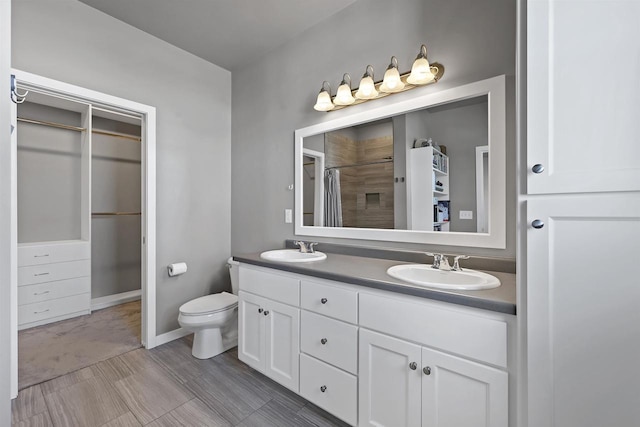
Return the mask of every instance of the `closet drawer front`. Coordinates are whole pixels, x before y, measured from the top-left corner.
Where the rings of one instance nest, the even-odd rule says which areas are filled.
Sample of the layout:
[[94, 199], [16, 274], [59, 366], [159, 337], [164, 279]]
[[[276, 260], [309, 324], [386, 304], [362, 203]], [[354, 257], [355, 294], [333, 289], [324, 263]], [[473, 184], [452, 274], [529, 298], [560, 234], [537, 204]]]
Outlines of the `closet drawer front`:
[[239, 271], [240, 289], [254, 294], [263, 296], [276, 301], [295, 306], [299, 306], [299, 293], [300, 281], [289, 276], [251, 269], [241, 265]]
[[351, 425], [357, 425], [357, 381], [356, 377], [301, 353], [300, 358], [300, 393], [303, 397]]
[[426, 302], [413, 302], [384, 296], [361, 293], [359, 298], [360, 308], [360, 326], [408, 340], [502, 367], [507, 367], [507, 325], [505, 321], [464, 312], [454, 306], [450, 309]]
[[309, 354], [321, 360], [354, 374], [357, 374], [358, 329], [356, 326], [322, 316], [303, 310], [301, 318], [301, 351]]
[[87, 276], [91, 276], [91, 265], [90, 260], [86, 260], [40, 265], [18, 268], [18, 286], [28, 285]]
[[18, 288], [18, 301], [19, 305], [29, 304], [85, 293], [89, 293], [91, 289], [90, 277], [77, 278], [39, 284], [22, 286]]
[[90, 309], [90, 293], [76, 295], [47, 301], [18, 306], [18, 324], [23, 325], [78, 312], [86, 311]]
[[90, 259], [90, 243], [85, 241], [75, 241], [73, 242], [38, 244], [27, 244], [18, 246], [18, 267], [72, 261], [86, 259]]
[[358, 317], [358, 293], [352, 290], [303, 280], [301, 283], [301, 307], [308, 310], [330, 317], [356, 324]]

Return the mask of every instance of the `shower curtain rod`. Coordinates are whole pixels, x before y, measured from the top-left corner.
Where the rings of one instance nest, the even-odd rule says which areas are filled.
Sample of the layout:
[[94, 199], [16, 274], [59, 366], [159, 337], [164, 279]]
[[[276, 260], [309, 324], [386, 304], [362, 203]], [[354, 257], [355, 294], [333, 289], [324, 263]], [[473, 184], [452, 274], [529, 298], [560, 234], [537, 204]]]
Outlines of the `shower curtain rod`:
[[369, 162], [353, 164], [337, 166], [327, 167], [326, 166], [325, 170], [352, 167], [365, 166], [393, 162], [393, 158], [389, 158], [382, 160]]

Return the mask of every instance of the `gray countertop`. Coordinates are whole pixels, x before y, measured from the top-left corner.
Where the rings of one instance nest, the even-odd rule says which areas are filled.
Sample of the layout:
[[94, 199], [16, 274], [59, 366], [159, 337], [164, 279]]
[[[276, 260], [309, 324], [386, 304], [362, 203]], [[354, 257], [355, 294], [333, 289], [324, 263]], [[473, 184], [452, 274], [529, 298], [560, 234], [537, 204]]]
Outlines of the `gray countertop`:
[[491, 271], [485, 271], [495, 276], [500, 280], [501, 286], [493, 289], [474, 291], [440, 290], [421, 287], [406, 283], [387, 275], [386, 270], [393, 265], [410, 263], [400, 261], [327, 253], [327, 260], [304, 263], [289, 263], [268, 261], [261, 258], [259, 254], [250, 254], [233, 256], [234, 260], [244, 263], [305, 275], [414, 296], [514, 315], [516, 314], [516, 278], [515, 274]]

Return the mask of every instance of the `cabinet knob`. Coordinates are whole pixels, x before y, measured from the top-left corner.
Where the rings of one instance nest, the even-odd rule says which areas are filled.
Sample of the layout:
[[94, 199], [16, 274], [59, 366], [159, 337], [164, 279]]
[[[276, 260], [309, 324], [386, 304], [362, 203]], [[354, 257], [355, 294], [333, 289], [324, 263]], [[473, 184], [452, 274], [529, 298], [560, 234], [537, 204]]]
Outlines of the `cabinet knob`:
[[538, 219], [532, 221], [531, 226], [536, 229], [540, 229], [544, 227], [544, 222]]
[[324, 392], [322, 393], [326, 392], [327, 387], [324, 385], [320, 387], [321, 392]]
[[258, 308], [258, 313], [263, 313], [264, 310], [262, 308]]
[[412, 370], [416, 370], [417, 368], [417, 364], [416, 362], [412, 362], [409, 364], [409, 368]]
[[263, 314], [266, 316], [270, 313], [269, 312], [268, 310], [265, 310]]
[[426, 375], [430, 375], [431, 373], [431, 368], [427, 366], [423, 368], [423, 373]]
[[328, 302], [327, 298], [322, 298], [321, 301], [322, 304], [326, 304]]
[[544, 167], [542, 164], [536, 164], [532, 167], [532, 171], [536, 174], [539, 174], [543, 172], [545, 168]]
[[321, 340], [321, 344], [324, 345], [329, 341], [325, 338], [322, 338]]

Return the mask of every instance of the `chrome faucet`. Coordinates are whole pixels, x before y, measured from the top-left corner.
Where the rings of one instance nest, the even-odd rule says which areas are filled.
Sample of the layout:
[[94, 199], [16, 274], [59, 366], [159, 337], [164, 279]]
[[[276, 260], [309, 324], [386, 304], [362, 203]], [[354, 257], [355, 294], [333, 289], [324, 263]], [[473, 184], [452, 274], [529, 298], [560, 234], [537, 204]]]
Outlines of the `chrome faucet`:
[[451, 268], [452, 271], [463, 271], [463, 270], [460, 265], [459, 262], [460, 259], [469, 259], [470, 257], [466, 255], [457, 255], [459, 256], [455, 256], [453, 265]]
[[445, 271], [449, 271], [452, 269], [449, 263], [448, 257], [446, 255], [437, 253], [425, 253], [428, 255], [433, 257], [433, 261], [432, 268]]
[[294, 244], [298, 246], [301, 253], [315, 253], [314, 246], [318, 244], [317, 242], [294, 241]]

